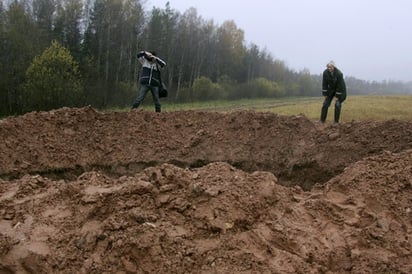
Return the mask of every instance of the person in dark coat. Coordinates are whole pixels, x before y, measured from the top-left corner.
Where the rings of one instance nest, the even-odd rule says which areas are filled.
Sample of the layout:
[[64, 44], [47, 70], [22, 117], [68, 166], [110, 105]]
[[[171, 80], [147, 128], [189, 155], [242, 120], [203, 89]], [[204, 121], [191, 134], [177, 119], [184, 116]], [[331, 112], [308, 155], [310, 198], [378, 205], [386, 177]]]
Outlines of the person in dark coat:
[[151, 91], [156, 112], [161, 112], [161, 106], [159, 97], [160, 77], [160, 68], [166, 67], [166, 62], [161, 59], [157, 57], [155, 52], [147, 51], [142, 51], [137, 54], [138, 61], [142, 64], [142, 68], [140, 76], [140, 89], [139, 94], [132, 106], [132, 109], [138, 108], [145, 98], [149, 90]]
[[335, 105], [334, 122], [335, 124], [339, 123], [340, 116], [341, 112], [342, 104], [345, 100], [347, 95], [346, 92], [346, 87], [344, 79], [343, 74], [335, 65], [334, 61], [330, 61], [327, 65], [327, 69], [325, 69], [323, 73], [322, 86], [322, 94], [324, 97], [323, 105], [322, 105], [320, 121], [323, 123], [326, 121], [328, 109], [333, 99], [336, 98]]

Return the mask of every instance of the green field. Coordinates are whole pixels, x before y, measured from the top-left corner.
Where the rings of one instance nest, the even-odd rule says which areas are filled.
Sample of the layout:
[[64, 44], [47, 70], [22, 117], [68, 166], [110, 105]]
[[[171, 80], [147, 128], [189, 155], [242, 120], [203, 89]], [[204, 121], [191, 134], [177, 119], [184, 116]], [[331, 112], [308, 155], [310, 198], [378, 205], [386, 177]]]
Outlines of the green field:
[[[242, 110], [251, 110], [263, 112], [271, 112], [283, 115], [297, 115], [302, 114], [313, 120], [318, 120], [319, 118], [323, 97], [299, 97], [295, 98], [269, 99], [254, 99], [248, 100], [244, 99], [235, 101], [218, 101], [175, 104], [170, 103], [166, 100], [163, 100], [163, 111], [192, 110], [213, 111], [224, 112]], [[396, 95], [390, 96], [376, 95], [370, 96], [349, 96], [342, 106], [341, 121], [346, 122], [354, 120], [378, 120], [380, 121], [393, 119], [406, 120], [412, 120], [412, 95]], [[327, 122], [333, 121], [334, 105], [332, 103], [329, 109]], [[154, 107], [146, 104], [145, 109], [151, 110]]]
[[[211, 101], [205, 102], [183, 103], [179, 104], [170, 102], [166, 99], [162, 99], [162, 111], [196, 110], [207, 111], [227, 112], [243, 110], [252, 110], [262, 112], [272, 112], [281, 115], [304, 115], [310, 119], [315, 120], [319, 119], [321, 107], [322, 107], [323, 97], [301, 97], [274, 99], [245, 99], [233, 101]], [[412, 95], [372, 95], [368, 96], [348, 96], [342, 107], [341, 122], [348, 122], [354, 120], [374, 120], [381, 121], [394, 119], [403, 120], [412, 120]], [[329, 108], [327, 122], [333, 122], [334, 105], [334, 101]], [[142, 108], [148, 110], [155, 110], [150, 101], [149, 95]]]

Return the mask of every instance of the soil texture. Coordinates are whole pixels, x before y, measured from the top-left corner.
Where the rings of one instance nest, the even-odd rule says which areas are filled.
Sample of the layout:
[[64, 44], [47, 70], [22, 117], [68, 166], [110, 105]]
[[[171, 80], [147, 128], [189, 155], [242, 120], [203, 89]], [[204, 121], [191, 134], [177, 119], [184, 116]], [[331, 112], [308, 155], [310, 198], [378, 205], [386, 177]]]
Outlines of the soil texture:
[[292, 273], [412, 273], [412, 122], [395, 120], [385, 121], [354, 121], [336, 125], [320, 124], [302, 116], [285, 116], [251, 111], [217, 112], [185, 111], [157, 113], [141, 110], [126, 112], [101, 112], [89, 107], [81, 108], [64, 108], [47, 112], [35, 112], [0, 120], [0, 273]]

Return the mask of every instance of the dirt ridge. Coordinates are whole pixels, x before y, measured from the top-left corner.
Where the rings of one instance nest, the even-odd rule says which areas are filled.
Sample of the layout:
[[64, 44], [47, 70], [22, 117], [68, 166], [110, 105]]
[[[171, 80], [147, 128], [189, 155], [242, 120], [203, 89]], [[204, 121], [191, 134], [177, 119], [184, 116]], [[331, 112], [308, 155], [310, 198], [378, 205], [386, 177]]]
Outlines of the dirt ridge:
[[47, 112], [35, 112], [0, 120], [0, 221], [0, 273], [308, 273], [412, 273], [412, 123], [400, 121], [354, 121], [336, 126], [319, 124], [302, 116], [287, 116], [249, 111], [222, 113], [189, 111], [158, 113], [139, 110], [128, 112], [100, 112], [90, 108], [65, 108]]
[[[346, 166], [365, 157], [378, 154], [384, 151], [398, 152], [412, 147], [412, 123], [397, 121], [378, 122], [368, 121], [347, 123], [337, 127], [329, 126], [323, 127], [303, 116], [281, 116], [271, 113], [258, 113], [251, 111], [242, 111], [230, 113], [216, 113], [188, 111], [163, 113], [159, 114], [145, 111], [119, 112], [100, 112], [90, 108], [71, 109], [64, 108], [49, 112], [34, 112], [18, 117], [1, 120], [0, 137], [4, 140], [0, 145], [0, 176], [17, 177], [22, 174], [31, 173], [68, 173], [80, 170], [92, 170], [100, 166], [115, 174], [127, 172], [131, 173], [139, 171], [146, 167], [164, 163], [173, 163], [183, 167], [198, 167], [204, 164], [219, 161], [229, 163], [236, 167], [249, 172], [259, 170], [273, 172], [284, 184], [298, 184], [307, 189], [317, 182], [325, 182], [342, 171]], [[298, 179], [303, 176], [308, 178], [306, 182]]]

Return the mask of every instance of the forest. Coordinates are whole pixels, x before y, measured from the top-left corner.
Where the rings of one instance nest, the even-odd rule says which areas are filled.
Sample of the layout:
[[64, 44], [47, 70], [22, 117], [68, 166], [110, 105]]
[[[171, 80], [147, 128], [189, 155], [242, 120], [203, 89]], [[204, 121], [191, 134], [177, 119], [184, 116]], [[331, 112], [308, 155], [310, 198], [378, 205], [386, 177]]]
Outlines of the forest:
[[[321, 96], [321, 72], [312, 75], [308, 70], [296, 71], [290, 68], [281, 60], [275, 58], [273, 54], [253, 43], [246, 43], [244, 31], [231, 19], [218, 25], [212, 19], [202, 18], [193, 7], [182, 13], [175, 10], [168, 4], [163, 8], [146, 9], [142, 0], [0, 0], [0, 116], [16, 115], [32, 111], [48, 110], [65, 106], [72, 107], [89, 105], [101, 109], [115, 107], [129, 107], [137, 95], [140, 64], [135, 55], [141, 50], [151, 50], [168, 63], [162, 74], [162, 79], [168, 85], [170, 102], [185, 102], [222, 99], [227, 100], [254, 98], [273, 98], [291, 96]], [[412, 83], [392, 81], [372, 82], [352, 77], [345, 77], [349, 94], [408, 94], [412, 92]]]

